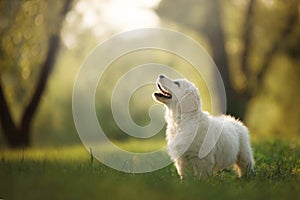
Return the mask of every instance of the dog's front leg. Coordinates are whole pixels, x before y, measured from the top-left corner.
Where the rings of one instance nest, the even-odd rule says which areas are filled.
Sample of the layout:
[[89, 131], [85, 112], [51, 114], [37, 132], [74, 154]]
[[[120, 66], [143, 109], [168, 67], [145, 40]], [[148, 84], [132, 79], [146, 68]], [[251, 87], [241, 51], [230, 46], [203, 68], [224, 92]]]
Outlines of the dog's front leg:
[[200, 179], [205, 180], [213, 175], [214, 161], [211, 159], [203, 159], [195, 158], [192, 162], [193, 170], [193, 174], [194, 176], [199, 178]]

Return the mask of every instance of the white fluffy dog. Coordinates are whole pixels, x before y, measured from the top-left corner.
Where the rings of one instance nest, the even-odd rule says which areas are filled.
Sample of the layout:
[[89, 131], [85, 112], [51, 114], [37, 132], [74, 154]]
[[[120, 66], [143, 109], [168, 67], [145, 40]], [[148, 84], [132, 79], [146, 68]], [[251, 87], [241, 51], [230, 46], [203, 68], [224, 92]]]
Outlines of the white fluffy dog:
[[188, 173], [204, 179], [213, 174], [213, 169], [223, 169], [231, 166], [235, 163], [235, 168], [239, 176], [244, 175], [254, 172], [254, 161], [251, 148], [248, 130], [242, 123], [229, 116], [222, 115], [217, 117], [209, 115], [207, 112], [202, 111], [200, 95], [194, 84], [185, 79], [172, 80], [161, 74], [157, 80], [157, 85], [159, 92], [153, 94], [153, 98], [158, 102], [163, 103], [166, 107], [166, 120], [168, 124], [166, 134], [168, 154], [174, 162], [178, 173], [181, 179]]

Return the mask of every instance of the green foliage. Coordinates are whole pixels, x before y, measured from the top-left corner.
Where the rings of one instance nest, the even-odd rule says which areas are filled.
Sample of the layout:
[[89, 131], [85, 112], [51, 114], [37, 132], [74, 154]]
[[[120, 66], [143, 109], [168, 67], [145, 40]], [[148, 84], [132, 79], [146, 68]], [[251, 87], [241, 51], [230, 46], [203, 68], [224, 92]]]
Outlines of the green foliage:
[[265, 83], [257, 97], [253, 99], [250, 110], [246, 117], [247, 121], [253, 132], [253, 137], [266, 137], [291, 138], [299, 136], [300, 130], [299, 122], [300, 120], [300, 107], [299, 109], [300, 96], [297, 91], [300, 83], [300, 68], [295, 67], [296, 62], [284, 56], [277, 56], [272, 65], [271, 70], [266, 78]]
[[[264, 199], [268, 198], [275, 199], [296, 199], [300, 197], [298, 188], [300, 175], [300, 149], [299, 144], [290, 141], [284, 142], [275, 140], [267, 142], [263, 141], [254, 144], [254, 151], [257, 175], [249, 178], [236, 178], [236, 174], [231, 170], [226, 170], [204, 182], [188, 176], [181, 184], [173, 164], [158, 171], [142, 174], [129, 174], [116, 171], [97, 162], [90, 163], [90, 154], [83, 147], [77, 146], [68, 148], [54, 149], [15, 151], [6, 151], [1, 153], [0, 170], [0, 197], [6, 199], [100, 199], [186, 199]], [[139, 145], [140, 151], [145, 150], [143, 145]], [[133, 142], [121, 144], [132, 146]]]

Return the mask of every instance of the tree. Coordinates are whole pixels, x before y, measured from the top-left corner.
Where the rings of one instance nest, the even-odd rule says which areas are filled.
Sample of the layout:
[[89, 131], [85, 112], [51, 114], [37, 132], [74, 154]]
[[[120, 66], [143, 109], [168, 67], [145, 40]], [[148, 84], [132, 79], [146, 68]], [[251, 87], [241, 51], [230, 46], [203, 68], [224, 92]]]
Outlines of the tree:
[[[59, 36], [63, 21], [74, 0], [67, 0], [56, 4], [45, 1], [22, 1], [18, 0], [8, 1], [9, 0], [0, 2], [1, 16], [3, 20], [1, 24], [3, 28], [0, 33], [2, 41], [0, 51], [1, 72], [0, 77], [0, 121], [4, 136], [8, 144], [12, 147], [25, 147], [30, 145], [30, 131], [34, 116], [37, 110], [46, 87], [49, 76], [53, 68], [60, 44], [60, 36]], [[28, 65], [34, 68], [40, 68], [36, 83], [31, 85], [33, 89], [32, 96], [28, 98], [28, 103], [24, 106], [19, 124], [14, 120], [12, 112], [14, 105], [8, 102], [8, 97], [3, 84], [3, 76], [9, 72], [13, 72], [14, 76], [21, 62], [19, 57], [26, 56], [29, 45], [31, 54], [36, 54], [34, 59], [25, 58], [25, 62], [32, 61]], [[30, 24], [29, 27], [22, 27], [23, 24]], [[24, 79], [29, 76], [22, 73]], [[45, 24], [41, 27], [37, 28], [39, 24]], [[44, 49], [39, 51], [35, 48]], [[15, 56], [15, 60], [10, 58]], [[41, 42], [42, 39], [46, 42]], [[34, 42], [34, 45], [29, 44]]]
[[[296, 36], [292, 34], [299, 25], [298, 20], [298, 5], [297, 1], [273, 2], [274, 6], [268, 5], [264, 5], [261, 1], [255, 0], [250, 0], [246, 3], [242, 3], [235, 5], [230, 1], [210, 0], [192, 0], [186, 1], [174, 0], [163, 0], [157, 10], [157, 13], [164, 19], [174, 22], [174, 21], [197, 32], [206, 38], [211, 48], [212, 56], [222, 76], [227, 94], [227, 112], [243, 119], [247, 110], [250, 101], [259, 91], [268, 72], [274, 58], [279, 51], [285, 48], [285, 46], [291, 38]], [[227, 46], [228, 41], [233, 37], [239, 44], [238, 51], [233, 54], [228, 53]], [[239, 19], [238, 23], [229, 25], [225, 16], [226, 8], [230, 7], [230, 13], [231, 17], [235, 16], [235, 19]], [[232, 30], [225, 30], [225, 25], [230, 26], [234, 26], [235, 33], [227, 33]], [[230, 65], [235, 65], [235, 71], [233, 74]], [[235, 63], [230, 63], [230, 60], [235, 60]], [[240, 15], [233, 13], [241, 13]]]

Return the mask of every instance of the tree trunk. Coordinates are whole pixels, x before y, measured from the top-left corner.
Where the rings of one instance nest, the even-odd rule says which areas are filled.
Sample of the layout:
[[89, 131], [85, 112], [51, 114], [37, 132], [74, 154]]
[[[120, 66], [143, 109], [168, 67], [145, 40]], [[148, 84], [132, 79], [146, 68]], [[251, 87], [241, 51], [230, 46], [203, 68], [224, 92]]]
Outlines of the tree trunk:
[[[14, 148], [25, 147], [29, 146], [31, 143], [30, 137], [31, 125], [39, 105], [41, 101], [41, 98], [45, 90], [49, 76], [54, 66], [56, 57], [58, 53], [60, 40], [59, 31], [51, 35], [49, 39], [48, 52], [45, 61], [42, 66], [38, 81], [37, 81], [33, 96], [24, 110], [19, 127], [15, 122], [14, 122], [10, 111], [9, 106], [5, 98], [4, 92], [2, 86], [1, 79], [0, 82], [0, 121], [5, 139], [10, 146]], [[69, 10], [73, 1], [74, 0], [66, 0], [60, 14], [61, 19], [60, 26], [62, 25], [62, 21]], [[61, 26], [57, 28], [60, 30]]]
[[209, 42], [212, 49], [212, 56], [215, 63], [222, 77], [226, 92], [227, 102], [227, 113], [235, 116], [243, 120], [246, 112], [247, 104], [248, 103], [247, 99], [242, 98], [237, 94], [235, 89], [232, 86], [230, 77], [228, 59], [227, 54], [225, 48], [225, 36], [221, 21], [221, 17], [220, 0], [212, 0], [208, 2], [206, 18], [206, 24], [202, 27], [200, 31], [205, 33], [206, 37], [207, 37]]
[[[220, 0], [212, 0], [208, 2], [206, 18], [206, 22], [200, 31], [205, 33], [212, 48], [212, 56], [216, 64], [223, 79], [227, 97], [227, 113], [235, 116], [243, 120], [247, 111], [248, 105], [252, 97], [256, 95], [257, 87], [262, 84], [267, 71], [270, 67], [274, 56], [280, 47], [293, 31], [297, 25], [298, 21], [298, 15], [296, 3], [290, 3], [290, 12], [286, 21], [286, 25], [279, 34], [278, 39], [274, 41], [272, 47], [267, 51], [261, 66], [261, 71], [256, 75], [255, 84], [248, 84], [244, 91], [238, 92], [233, 86], [230, 78], [228, 62], [225, 46], [225, 36], [222, 25], [221, 17], [220, 15], [221, 11]], [[248, 60], [250, 49], [250, 45], [252, 41], [253, 20], [254, 10], [256, 0], [250, 0], [246, 14], [244, 24], [245, 28], [243, 36], [244, 44], [244, 48], [242, 53], [241, 66], [242, 70], [244, 73], [245, 77], [248, 81], [253, 80], [254, 75], [250, 73]]]
[[25, 109], [22, 118], [20, 126], [20, 131], [22, 131], [24, 135], [25, 134], [29, 134], [31, 127], [32, 122], [38, 108], [41, 101], [42, 95], [44, 93], [48, 79], [50, 75], [55, 63], [55, 59], [59, 49], [59, 45], [60, 37], [56, 35], [52, 35], [49, 41], [49, 48], [47, 56], [40, 73], [39, 79], [37, 83], [35, 91], [29, 103]]
[[0, 117], [0, 121], [4, 135], [5, 138], [8, 144], [13, 147], [24, 147], [30, 145], [29, 128], [25, 129], [25, 127], [19, 127], [22, 129], [18, 129], [13, 120], [8, 106], [5, 98], [4, 93], [1, 82], [0, 80], [0, 110], [1, 114]]
[[30, 102], [26, 108], [22, 117], [21, 123], [18, 127], [14, 122], [11, 115], [8, 104], [5, 98], [4, 92], [0, 82], [0, 109], [1, 111], [0, 120], [5, 138], [11, 147], [26, 147], [30, 145], [30, 135], [31, 125], [34, 117], [38, 108], [43, 93], [46, 87], [47, 80], [54, 65], [55, 58], [57, 54], [59, 46], [59, 36], [51, 36], [49, 43], [49, 48], [46, 60], [42, 67], [38, 82], [37, 82], [35, 91], [33, 96]]

